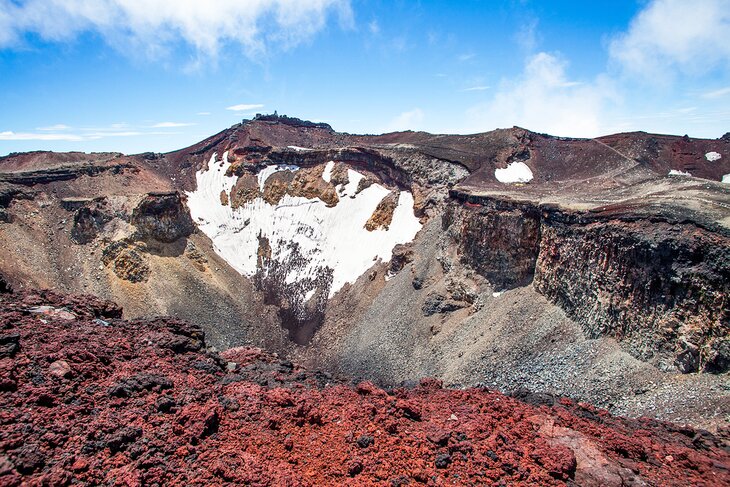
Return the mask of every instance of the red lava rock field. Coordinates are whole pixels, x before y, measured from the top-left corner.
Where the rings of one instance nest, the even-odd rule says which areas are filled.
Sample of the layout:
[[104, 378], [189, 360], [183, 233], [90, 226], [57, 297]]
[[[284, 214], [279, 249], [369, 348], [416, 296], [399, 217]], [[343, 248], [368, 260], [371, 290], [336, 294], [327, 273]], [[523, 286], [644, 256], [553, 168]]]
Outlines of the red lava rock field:
[[647, 419], [621, 419], [585, 404], [525, 392], [515, 399], [486, 389], [450, 390], [427, 378], [413, 388], [384, 390], [369, 382], [352, 384], [301, 368], [254, 348], [236, 348], [219, 354], [207, 351], [200, 327], [172, 319], [124, 321], [117, 306], [88, 296], [62, 296], [47, 291], [0, 295], [0, 485], [390, 485], [655, 485], [730, 486], [730, 459], [726, 434], [717, 435]]

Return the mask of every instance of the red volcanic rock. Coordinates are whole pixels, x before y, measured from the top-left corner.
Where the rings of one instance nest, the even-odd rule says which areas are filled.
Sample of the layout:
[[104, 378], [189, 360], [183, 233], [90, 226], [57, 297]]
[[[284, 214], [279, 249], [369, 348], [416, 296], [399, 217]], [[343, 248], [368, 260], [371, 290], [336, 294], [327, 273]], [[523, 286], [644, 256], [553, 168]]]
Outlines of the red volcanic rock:
[[[351, 387], [324, 374], [312, 373], [257, 349], [235, 348], [219, 355], [206, 350], [201, 329], [175, 319], [120, 321], [117, 306], [88, 297], [65, 297], [48, 292], [0, 295], [0, 335], [16, 346], [0, 360], [0, 485], [438, 485], [729, 485], [730, 459], [724, 438], [647, 419], [632, 420], [617, 418], [587, 405], [561, 399], [550, 405], [531, 405], [486, 389], [449, 390], [429, 378], [413, 389], [384, 390], [367, 381]], [[77, 318], [30, 312], [37, 305], [66, 310]]]

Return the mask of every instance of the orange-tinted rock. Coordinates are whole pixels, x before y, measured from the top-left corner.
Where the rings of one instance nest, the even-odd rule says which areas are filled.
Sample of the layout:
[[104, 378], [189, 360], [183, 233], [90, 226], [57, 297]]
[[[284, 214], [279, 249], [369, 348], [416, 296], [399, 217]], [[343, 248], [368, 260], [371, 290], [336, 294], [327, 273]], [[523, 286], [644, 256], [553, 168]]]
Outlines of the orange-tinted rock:
[[293, 172], [289, 171], [278, 171], [268, 177], [264, 183], [263, 198], [266, 202], [272, 205], [277, 205], [287, 193], [291, 194], [290, 188], [295, 176]]
[[[349, 178], [348, 167], [344, 164], [336, 162], [332, 170], [330, 181], [332, 185], [336, 186], [343, 185], [343, 186], [349, 184]], [[362, 182], [365, 178], [360, 181]]]
[[249, 203], [260, 196], [259, 185], [257, 177], [249, 172], [244, 172], [237, 180], [231, 191], [230, 200], [231, 207], [235, 209]]
[[387, 231], [392, 221], [394, 212], [396, 207], [397, 207], [400, 193], [397, 191], [392, 191], [380, 201], [373, 213], [366, 223], [365, 228], [369, 231], [373, 231], [381, 228]]
[[330, 207], [334, 206], [338, 203], [339, 199], [334, 186], [331, 182], [327, 182], [322, 179], [322, 175], [324, 171], [324, 165], [319, 165], [311, 168], [301, 169], [296, 172], [288, 191], [291, 196], [296, 196], [311, 199], [317, 198], [323, 201], [326, 205]]

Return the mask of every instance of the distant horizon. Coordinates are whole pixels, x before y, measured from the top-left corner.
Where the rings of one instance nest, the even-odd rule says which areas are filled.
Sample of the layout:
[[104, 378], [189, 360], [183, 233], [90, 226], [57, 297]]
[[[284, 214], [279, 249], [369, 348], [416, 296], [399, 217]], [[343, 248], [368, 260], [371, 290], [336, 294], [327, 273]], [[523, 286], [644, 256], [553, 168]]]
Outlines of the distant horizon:
[[405, 130], [444, 134], [473, 134], [516, 125], [553, 136], [584, 138], [634, 131], [715, 139], [730, 131], [730, 0], [630, 0], [579, 5], [572, 1], [538, 2], [533, 0], [385, 2], [381, 0], [279, 0], [208, 3], [202, 2], [101, 0], [93, 5], [79, 0], [0, 0], [0, 154], [38, 150], [71, 151], [167, 152], [202, 139], [258, 112], [277, 111], [328, 124], [347, 134], [379, 134]]

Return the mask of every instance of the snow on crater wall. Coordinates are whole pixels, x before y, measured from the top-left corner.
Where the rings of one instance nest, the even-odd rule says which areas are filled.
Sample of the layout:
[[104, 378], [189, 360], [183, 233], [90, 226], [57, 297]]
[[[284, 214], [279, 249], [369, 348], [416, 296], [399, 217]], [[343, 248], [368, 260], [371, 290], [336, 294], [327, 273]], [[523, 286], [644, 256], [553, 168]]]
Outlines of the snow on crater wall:
[[[349, 184], [337, 186], [340, 202], [329, 208], [322, 200], [286, 195], [275, 205], [269, 204], [260, 197], [236, 209], [221, 203], [220, 192], [230, 193], [238, 177], [225, 175], [229, 165], [226, 152], [218, 162], [214, 153], [207, 170], [196, 173], [197, 189], [187, 193], [191, 214], [201, 230], [212, 240], [215, 251], [241, 274], [251, 277], [260, 271], [258, 255], [261, 236], [267, 239], [271, 247], [271, 260], [284, 265], [287, 272], [285, 280], [288, 285], [307, 279], [315, 279], [325, 269], [332, 269], [332, 282], [329, 291], [329, 298], [347, 283], [352, 283], [378, 260], [389, 261], [394, 246], [412, 241], [422, 226], [413, 213], [413, 198], [410, 192], [402, 191], [389, 229], [366, 230], [364, 226], [381, 200], [391, 191], [379, 184], [373, 184], [356, 194], [359, 182], [363, 175], [348, 169]], [[264, 189], [265, 180], [274, 173], [281, 170], [294, 171], [296, 166], [269, 166], [258, 173], [260, 189]], [[306, 260], [305, 265], [286, 266], [294, 247]], [[323, 177], [326, 181], [330, 178], [334, 163], [328, 163]], [[304, 301], [312, 296], [311, 289], [300, 289]]]
[[705, 159], [706, 157], [707, 161], [712, 162], [719, 160], [723, 157], [720, 153], [712, 151], [705, 154]]
[[495, 177], [499, 182], [506, 183], [525, 183], [530, 182], [533, 178], [533, 174], [530, 168], [523, 162], [511, 162], [507, 168], [501, 169], [499, 168], [495, 169]]

